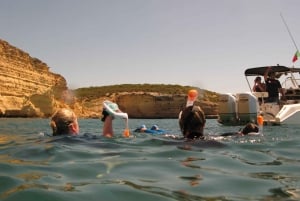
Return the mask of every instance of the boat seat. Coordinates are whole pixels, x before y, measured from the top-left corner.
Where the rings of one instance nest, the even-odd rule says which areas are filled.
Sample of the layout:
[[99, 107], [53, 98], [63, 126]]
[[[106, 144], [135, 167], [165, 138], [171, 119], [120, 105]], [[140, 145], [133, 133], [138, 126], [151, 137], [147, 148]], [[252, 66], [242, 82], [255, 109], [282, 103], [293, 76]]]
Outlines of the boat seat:
[[257, 97], [258, 98], [267, 98], [269, 96], [268, 93], [269, 92], [253, 92], [253, 95]]

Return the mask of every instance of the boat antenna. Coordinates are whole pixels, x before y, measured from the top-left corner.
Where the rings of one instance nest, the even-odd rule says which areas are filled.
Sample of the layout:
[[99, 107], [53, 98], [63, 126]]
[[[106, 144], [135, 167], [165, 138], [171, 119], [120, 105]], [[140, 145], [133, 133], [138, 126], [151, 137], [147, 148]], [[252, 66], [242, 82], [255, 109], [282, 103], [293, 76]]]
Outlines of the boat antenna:
[[288, 26], [281, 12], [280, 15], [282, 19], [282, 20], [286, 27], [292, 41], [297, 51], [299, 51], [299, 50], [294, 39]]

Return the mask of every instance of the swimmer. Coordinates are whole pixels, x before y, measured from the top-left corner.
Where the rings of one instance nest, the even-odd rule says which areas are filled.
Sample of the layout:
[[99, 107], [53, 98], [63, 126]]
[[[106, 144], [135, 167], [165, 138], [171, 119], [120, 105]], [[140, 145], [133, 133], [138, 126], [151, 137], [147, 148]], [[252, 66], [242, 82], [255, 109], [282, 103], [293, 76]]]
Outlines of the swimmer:
[[140, 126], [133, 131], [135, 132], [145, 132], [147, 129], [146, 124], [145, 126], [144, 124]]
[[[53, 136], [64, 135], [70, 135], [75, 136], [79, 134], [80, 129], [77, 117], [74, 112], [70, 109], [66, 108], [62, 108], [60, 109], [59, 109], [52, 115], [50, 123], [53, 132]], [[104, 110], [103, 112], [104, 114], [102, 118], [103, 123], [104, 121], [103, 130], [103, 136], [107, 137], [111, 137], [113, 136], [113, 132], [112, 123], [114, 116], [110, 115]]]
[[[101, 121], [104, 122], [103, 129], [103, 136], [111, 138], [114, 135], [112, 122], [116, 115], [118, 118], [119, 116], [128, 120], [128, 116], [127, 113], [123, 113], [119, 108], [117, 104], [110, 101], [104, 101], [103, 104], [104, 104]], [[124, 135], [126, 130], [127, 138], [129, 135], [129, 131], [127, 127], [124, 132]], [[128, 126], [127, 124], [126, 126]], [[128, 122], [127, 123], [128, 125]]]
[[192, 89], [188, 92], [187, 99], [187, 103], [185, 107], [179, 114], [179, 125], [184, 138], [191, 139], [201, 138], [201, 139], [205, 138], [203, 134], [206, 121], [205, 115], [201, 107], [194, 104], [198, 96], [198, 92], [197, 91]]
[[72, 110], [65, 108], [63, 108], [56, 111], [51, 118], [50, 126], [51, 126], [53, 132], [53, 136], [61, 135], [65, 134], [70, 135], [78, 135], [79, 131], [79, 126], [77, 118], [75, 114]]
[[160, 130], [158, 126], [157, 125], [153, 125], [151, 128], [151, 130]]
[[181, 130], [184, 137], [184, 138], [191, 139], [199, 138], [203, 138], [204, 129], [206, 121], [204, 113], [200, 107], [201, 106], [197, 106], [193, 105], [185, 108], [180, 112], [179, 119], [179, 125]]
[[257, 125], [253, 123], [247, 123], [244, 128], [237, 132], [230, 132], [221, 134], [221, 136], [238, 136], [253, 135], [257, 135], [259, 133], [259, 129], [258, 125]]
[[167, 131], [161, 129], [156, 125], [151, 125], [153, 126], [149, 129], [147, 129], [146, 124], [145, 126], [144, 124], [140, 126], [135, 129], [134, 132], [142, 133], [157, 134], [166, 134]]

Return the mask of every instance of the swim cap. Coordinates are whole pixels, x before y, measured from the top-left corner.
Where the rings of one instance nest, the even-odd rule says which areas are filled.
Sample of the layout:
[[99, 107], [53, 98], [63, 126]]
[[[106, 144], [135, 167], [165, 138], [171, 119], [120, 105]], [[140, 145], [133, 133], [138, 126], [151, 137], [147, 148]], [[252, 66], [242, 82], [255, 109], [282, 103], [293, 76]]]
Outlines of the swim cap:
[[144, 124], [140, 126], [139, 129], [147, 129], [147, 128]]
[[159, 130], [159, 127], [157, 125], [153, 125], [151, 128], [151, 130]]

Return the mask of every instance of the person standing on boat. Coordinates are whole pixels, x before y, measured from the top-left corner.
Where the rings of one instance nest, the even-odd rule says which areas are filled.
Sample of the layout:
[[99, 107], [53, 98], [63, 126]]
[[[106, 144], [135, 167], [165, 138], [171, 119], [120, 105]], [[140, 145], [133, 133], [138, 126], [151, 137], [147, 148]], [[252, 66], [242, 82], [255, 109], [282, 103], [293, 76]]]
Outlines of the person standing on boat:
[[276, 79], [275, 74], [275, 72], [270, 72], [271, 68], [272, 67], [268, 67], [264, 75], [264, 77], [266, 85], [266, 90], [268, 93], [268, 97], [266, 102], [279, 102], [279, 92], [280, 92], [282, 97], [284, 97], [284, 92], [280, 82]]

